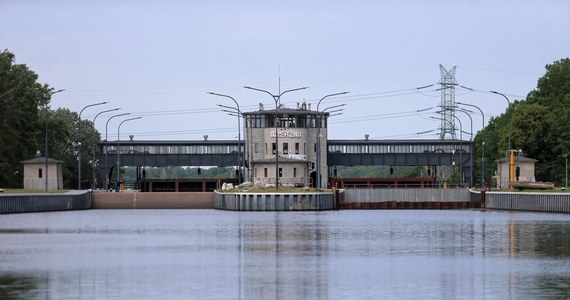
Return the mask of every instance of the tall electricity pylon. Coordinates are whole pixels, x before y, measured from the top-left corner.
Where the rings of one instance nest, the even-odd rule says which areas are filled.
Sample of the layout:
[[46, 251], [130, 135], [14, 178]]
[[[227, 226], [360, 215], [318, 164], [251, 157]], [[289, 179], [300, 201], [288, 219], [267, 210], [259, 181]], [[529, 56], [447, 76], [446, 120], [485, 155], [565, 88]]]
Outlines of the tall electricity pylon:
[[441, 74], [441, 80], [439, 83], [441, 86], [441, 95], [440, 112], [441, 116], [440, 139], [444, 139], [448, 138], [452, 139], [456, 139], [455, 130], [455, 87], [457, 84], [455, 77], [456, 65], [451, 70], [447, 71], [443, 65], [439, 65]]

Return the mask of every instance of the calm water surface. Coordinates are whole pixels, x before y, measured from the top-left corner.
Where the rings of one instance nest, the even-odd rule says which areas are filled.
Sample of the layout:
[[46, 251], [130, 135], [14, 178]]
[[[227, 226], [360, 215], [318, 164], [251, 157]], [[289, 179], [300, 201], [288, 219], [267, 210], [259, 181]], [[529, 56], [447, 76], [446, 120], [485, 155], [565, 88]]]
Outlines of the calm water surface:
[[566, 215], [468, 210], [455, 211], [425, 210], [396, 210], [313, 212], [232, 212], [209, 210], [90, 210], [86, 211], [0, 215], [0, 299], [343, 299], [501, 299], [570, 298], [570, 216]]

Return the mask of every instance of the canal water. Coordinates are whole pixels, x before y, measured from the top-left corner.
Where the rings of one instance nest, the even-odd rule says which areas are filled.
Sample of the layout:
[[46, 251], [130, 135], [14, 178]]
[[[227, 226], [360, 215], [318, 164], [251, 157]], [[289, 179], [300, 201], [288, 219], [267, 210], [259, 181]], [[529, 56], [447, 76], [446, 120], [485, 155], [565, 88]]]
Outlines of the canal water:
[[394, 210], [311, 212], [233, 212], [209, 210], [89, 210], [85, 211], [0, 215], [0, 299], [420, 299], [511, 299], [570, 298], [570, 216], [557, 214], [466, 210]]

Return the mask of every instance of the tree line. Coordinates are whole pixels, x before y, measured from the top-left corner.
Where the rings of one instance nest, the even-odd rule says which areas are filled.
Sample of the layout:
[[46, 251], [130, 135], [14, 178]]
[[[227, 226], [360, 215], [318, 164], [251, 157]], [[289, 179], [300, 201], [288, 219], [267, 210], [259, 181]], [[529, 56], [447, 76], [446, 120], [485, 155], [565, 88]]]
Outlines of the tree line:
[[37, 83], [38, 75], [23, 64], [16, 64], [15, 55], [7, 50], [3, 50], [0, 54], [0, 187], [11, 187], [18, 188], [23, 186], [23, 165], [19, 162], [34, 158], [38, 151], [44, 156], [45, 142], [47, 133], [49, 157], [64, 161], [63, 170], [64, 188], [68, 189], [77, 187], [77, 146], [81, 143], [82, 158], [81, 163], [83, 174], [90, 174], [91, 166], [91, 152], [98, 149], [97, 144], [100, 140], [100, 134], [95, 129], [91, 121], [79, 119], [78, 113], [62, 108], [52, 110], [50, 106], [51, 97], [55, 89], [46, 84]]
[[[537, 181], [549, 181], [561, 186], [565, 183], [566, 169], [565, 163], [570, 153], [570, 58], [565, 58], [546, 65], [546, 74], [538, 79], [536, 88], [528, 93], [527, 98], [514, 100], [504, 113], [491, 119], [485, 128], [477, 134], [474, 140], [475, 144], [475, 153], [481, 153], [483, 141], [486, 155], [485, 164], [486, 178], [492, 176], [497, 169], [496, 159], [505, 158], [510, 136], [512, 149], [521, 149], [525, 157], [533, 158], [538, 160], [535, 167], [535, 176]], [[480, 157], [476, 160], [475, 171], [481, 167], [481, 161]], [[475, 174], [476, 182], [480, 182], [481, 175], [477, 171]]]

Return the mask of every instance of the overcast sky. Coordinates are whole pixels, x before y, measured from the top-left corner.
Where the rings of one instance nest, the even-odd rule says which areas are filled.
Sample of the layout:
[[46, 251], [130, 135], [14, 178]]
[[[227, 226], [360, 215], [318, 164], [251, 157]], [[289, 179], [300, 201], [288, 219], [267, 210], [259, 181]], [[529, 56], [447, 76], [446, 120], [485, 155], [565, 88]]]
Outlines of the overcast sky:
[[[286, 90], [306, 86], [310, 89], [286, 94], [280, 101], [291, 109], [304, 100], [316, 107], [318, 100], [326, 94], [348, 91], [348, 96], [326, 98], [320, 108], [345, 103], [344, 113], [330, 120], [329, 139], [362, 139], [366, 133], [373, 139], [435, 138], [441, 123], [430, 118], [432, 111], [413, 113], [418, 110], [436, 106], [440, 103], [440, 63], [449, 70], [456, 65], [456, 79], [459, 84], [476, 90], [456, 89], [456, 101], [475, 104], [483, 110], [487, 120], [504, 112], [507, 104], [504, 98], [484, 91], [496, 90], [505, 94], [512, 100], [524, 98], [536, 85], [536, 80], [546, 72], [543, 66], [570, 55], [570, 0], [499, 1], [494, 0], [414, 1], [82, 1], [0, 0], [0, 48], [14, 52], [18, 63], [26, 64], [39, 75], [39, 81], [66, 92], [53, 95], [52, 108], [64, 107], [79, 112], [85, 105], [108, 100], [108, 105], [87, 108], [81, 117], [92, 120], [98, 112], [117, 107], [143, 119], [125, 123], [121, 126], [121, 139], [131, 135], [140, 140], [196, 140], [206, 134], [212, 139], [235, 139], [237, 135], [237, 119], [221, 111], [215, 104], [234, 105], [229, 99], [207, 95], [208, 91], [231, 95], [238, 101], [243, 111], [257, 110], [259, 102], [267, 108], [275, 107], [270, 95], [242, 88], [247, 85], [277, 93]], [[116, 140], [119, 117], [109, 123], [109, 140]], [[110, 114], [103, 114], [96, 121], [96, 128], [105, 136], [105, 124]], [[482, 127], [480, 115], [473, 113], [474, 132]], [[458, 112], [466, 132], [470, 131], [468, 117]], [[437, 84], [421, 90], [414, 89], [431, 84]], [[435, 130], [427, 135], [415, 133]]]

